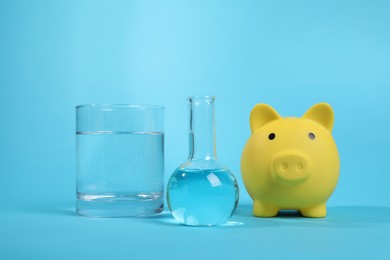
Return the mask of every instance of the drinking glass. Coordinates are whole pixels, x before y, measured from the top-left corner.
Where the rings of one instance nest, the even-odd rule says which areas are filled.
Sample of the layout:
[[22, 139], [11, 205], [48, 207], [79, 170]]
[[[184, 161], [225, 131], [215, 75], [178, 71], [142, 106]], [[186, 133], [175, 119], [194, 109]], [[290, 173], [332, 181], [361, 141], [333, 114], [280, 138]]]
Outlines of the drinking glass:
[[147, 105], [107, 104], [92, 104], [76, 106], [76, 161], [77, 213], [84, 216], [99, 217], [113, 217], [146, 216], [157, 214], [162, 212], [164, 204], [164, 140], [163, 121], [164, 110], [163, 106]]

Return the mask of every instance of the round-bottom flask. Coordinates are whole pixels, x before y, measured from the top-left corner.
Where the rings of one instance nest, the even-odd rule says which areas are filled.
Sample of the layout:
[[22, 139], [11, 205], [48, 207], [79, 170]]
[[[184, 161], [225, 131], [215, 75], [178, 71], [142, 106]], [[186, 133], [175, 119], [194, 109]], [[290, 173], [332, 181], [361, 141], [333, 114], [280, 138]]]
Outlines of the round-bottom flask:
[[208, 96], [197, 96], [188, 98], [190, 109], [190, 151], [188, 160], [176, 169], [170, 178], [167, 189], [167, 198], [168, 206], [174, 218], [182, 224], [194, 226], [211, 226], [223, 224], [230, 219], [237, 206], [239, 197], [239, 190], [237, 182], [234, 176], [229, 169], [219, 163], [216, 156], [215, 147], [214, 106], [214, 97]]

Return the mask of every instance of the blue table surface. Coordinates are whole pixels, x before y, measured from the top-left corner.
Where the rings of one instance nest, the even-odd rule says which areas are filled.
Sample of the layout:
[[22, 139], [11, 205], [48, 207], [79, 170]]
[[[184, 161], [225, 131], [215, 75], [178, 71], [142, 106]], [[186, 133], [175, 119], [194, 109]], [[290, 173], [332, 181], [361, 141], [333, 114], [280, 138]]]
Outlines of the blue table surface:
[[390, 207], [358, 206], [338, 206], [328, 207], [328, 216], [323, 219], [302, 218], [297, 212], [283, 212], [274, 218], [256, 218], [251, 216], [251, 204], [240, 204], [231, 220], [227, 224], [217, 227], [190, 227], [177, 224], [168, 211], [156, 216], [147, 218], [92, 218], [76, 216], [73, 204], [58, 205], [37, 203], [19, 209], [15, 207], [2, 212], [0, 216], [0, 259], [154, 259], [158, 258], [169, 259], [278, 259], [286, 257], [293, 259], [345, 259], [349, 258], [360, 259], [390, 259]]

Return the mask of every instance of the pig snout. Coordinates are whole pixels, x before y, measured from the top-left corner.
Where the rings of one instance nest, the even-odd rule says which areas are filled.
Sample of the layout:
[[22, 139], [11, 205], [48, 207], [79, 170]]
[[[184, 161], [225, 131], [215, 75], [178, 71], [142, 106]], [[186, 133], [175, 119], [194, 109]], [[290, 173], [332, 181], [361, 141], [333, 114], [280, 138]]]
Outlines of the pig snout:
[[277, 154], [273, 157], [272, 166], [273, 174], [277, 181], [284, 184], [292, 185], [301, 183], [308, 179], [310, 172], [309, 160], [309, 156], [302, 152], [293, 150], [287, 150], [289, 151], [284, 151]]

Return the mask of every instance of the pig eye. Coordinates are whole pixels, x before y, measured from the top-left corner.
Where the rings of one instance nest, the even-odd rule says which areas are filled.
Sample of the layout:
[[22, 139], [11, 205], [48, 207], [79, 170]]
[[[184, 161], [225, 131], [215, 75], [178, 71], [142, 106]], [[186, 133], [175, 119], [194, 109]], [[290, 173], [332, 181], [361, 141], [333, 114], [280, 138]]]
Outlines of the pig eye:
[[309, 133], [308, 136], [311, 140], [314, 140], [316, 138], [314, 133]]
[[273, 140], [276, 136], [274, 133], [270, 133], [268, 137], [269, 140]]

